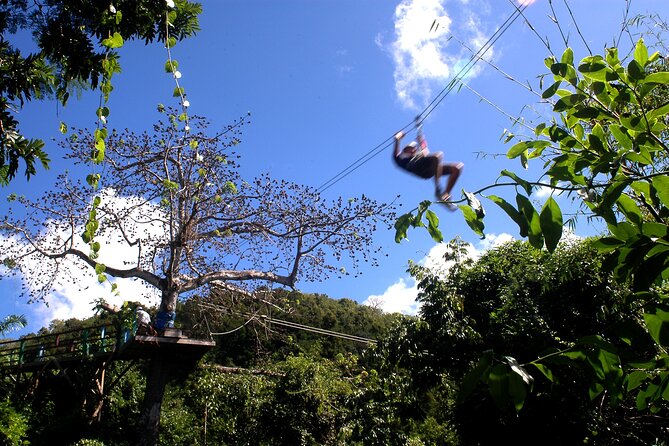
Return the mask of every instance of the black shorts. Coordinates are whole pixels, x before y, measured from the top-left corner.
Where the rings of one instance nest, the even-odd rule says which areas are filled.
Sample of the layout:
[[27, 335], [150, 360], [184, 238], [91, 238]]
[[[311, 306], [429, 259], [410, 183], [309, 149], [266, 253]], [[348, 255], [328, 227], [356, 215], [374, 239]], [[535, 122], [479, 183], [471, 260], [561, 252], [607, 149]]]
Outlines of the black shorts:
[[406, 166], [406, 170], [422, 178], [427, 179], [432, 178], [435, 173], [435, 169], [434, 162], [430, 156], [421, 156], [413, 158], [408, 162]]

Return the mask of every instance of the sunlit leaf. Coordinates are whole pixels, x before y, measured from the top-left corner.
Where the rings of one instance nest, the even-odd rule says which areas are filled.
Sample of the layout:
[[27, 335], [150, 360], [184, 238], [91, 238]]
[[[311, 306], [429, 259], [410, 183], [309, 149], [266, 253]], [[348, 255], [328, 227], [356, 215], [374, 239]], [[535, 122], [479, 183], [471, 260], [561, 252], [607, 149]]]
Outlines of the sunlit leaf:
[[527, 181], [519, 177], [519, 176], [512, 172], [507, 170], [503, 170], [500, 174], [501, 176], [505, 176], [510, 178], [513, 179], [516, 183], [524, 188], [525, 192], [529, 195], [532, 193], [533, 186]]
[[669, 208], [669, 176], [664, 175], [652, 177], [652, 184], [656, 191], [658, 199], [660, 200], [665, 207]]
[[523, 215], [512, 205], [502, 198], [494, 195], [489, 195], [487, 198], [491, 200], [506, 212], [509, 217], [518, 225], [521, 238], [522, 237], [526, 237], [529, 230], [529, 226], [527, 221]]
[[654, 83], [659, 84], [669, 84], [669, 72], [656, 72], [658, 73], [654, 73], [647, 75], [644, 81], [646, 84], [650, 84]]
[[561, 238], [563, 230], [563, 219], [560, 207], [552, 197], [549, 198], [544, 205], [540, 214], [540, 225], [546, 247], [549, 252], [553, 252], [556, 248]]
[[637, 42], [634, 52], [634, 61], [638, 63], [642, 70], [648, 62], [648, 51], [646, 46], [645, 46], [643, 38], [640, 38]]
[[123, 42], [124, 44], [123, 38], [118, 32], [114, 32], [114, 34], [110, 37], [102, 40], [102, 45], [108, 48], [113, 49], [119, 48], [123, 46]]
[[485, 235], [483, 231], [484, 227], [484, 224], [481, 218], [478, 217], [476, 212], [468, 205], [458, 205], [459, 208], [462, 212], [465, 218], [466, 222], [473, 231], [482, 238], [485, 238]]
[[440, 243], [444, 240], [443, 235], [439, 229], [439, 219], [436, 214], [431, 210], [426, 210], [426, 217], [428, 221], [428, 225], [427, 230], [430, 235], [435, 242]]

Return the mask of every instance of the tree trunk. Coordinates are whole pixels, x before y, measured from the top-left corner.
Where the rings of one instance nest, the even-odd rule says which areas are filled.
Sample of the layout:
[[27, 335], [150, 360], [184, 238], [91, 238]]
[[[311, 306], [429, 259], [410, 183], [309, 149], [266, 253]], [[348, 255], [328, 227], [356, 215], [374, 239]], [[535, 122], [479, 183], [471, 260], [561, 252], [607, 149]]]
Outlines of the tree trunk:
[[160, 355], [150, 360], [149, 370], [146, 384], [142, 415], [139, 426], [139, 446], [158, 446], [161, 406], [166, 385], [171, 375], [171, 365], [170, 361]]

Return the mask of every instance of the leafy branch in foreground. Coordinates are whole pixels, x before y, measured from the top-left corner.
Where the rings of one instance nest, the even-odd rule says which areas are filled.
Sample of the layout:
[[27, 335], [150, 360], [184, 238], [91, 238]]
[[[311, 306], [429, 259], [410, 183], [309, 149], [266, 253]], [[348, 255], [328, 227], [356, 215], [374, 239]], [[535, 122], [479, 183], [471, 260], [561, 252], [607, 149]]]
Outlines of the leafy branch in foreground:
[[[544, 61], [553, 81], [543, 91], [542, 98], [553, 101], [556, 118], [535, 127], [534, 137], [514, 144], [506, 155], [511, 159], [519, 159], [525, 169], [531, 161], [542, 160], [544, 167], [541, 176], [553, 191], [540, 209], [536, 209], [529, 197], [540, 182], [530, 182], [510, 171], [502, 171], [501, 176], [512, 180], [507, 183], [492, 185], [476, 193], [496, 204], [517, 224], [521, 236], [526, 238], [532, 246], [554, 252], [563, 237], [563, 211], [554, 196], [558, 192], [576, 193], [582, 200], [581, 206], [589, 216], [605, 223], [609, 232], [595, 241], [594, 246], [607, 256], [606, 265], [615, 279], [629, 283], [634, 293], [631, 299], [641, 307], [645, 328], [656, 343], [652, 359], [623, 358], [609, 340], [597, 335], [584, 337], [571, 351], [559, 355], [589, 367], [595, 376], [590, 391], [593, 398], [605, 392], [613, 403], [620, 401], [624, 392], [636, 392], [638, 409], [654, 411], [667, 404], [669, 379], [667, 348], [669, 344], [669, 296], [664, 285], [669, 273], [669, 74], [666, 61], [656, 52], [650, 55], [643, 39], [638, 39], [629, 61], [620, 60], [618, 48], [608, 48], [604, 55], [591, 55], [575, 63], [573, 51], [568, 48], [559, 59], [551, 56]], [[459, 205], [469, 226], [482, 237], [484, 213], [474, 194], [464, 192], [468, 203]], [[429, 205], [424, 205], [417, 216], [401, 216], [396, 226], [399, 241], [405, 236], [408, 225], [417, 226], [415, 219], [427, 214]], [[485, 196], [482, 192], [490, 187], [514, 187], [516, 194], [514, 203], [496, 195]], [[505, 367], [499, 366], [494, 370], [495, 381], [515, 371], [508, 361]], [[437, 226], [428, 227], [436, 240], [442, 238]], [[626, 341], [632, 344], [639, 336], [631, 335]], [[518, 399], [525, 398], [522, 391], [515, 394]], [[544, 368], [546, 378], [552, 379], [551, 373]]]

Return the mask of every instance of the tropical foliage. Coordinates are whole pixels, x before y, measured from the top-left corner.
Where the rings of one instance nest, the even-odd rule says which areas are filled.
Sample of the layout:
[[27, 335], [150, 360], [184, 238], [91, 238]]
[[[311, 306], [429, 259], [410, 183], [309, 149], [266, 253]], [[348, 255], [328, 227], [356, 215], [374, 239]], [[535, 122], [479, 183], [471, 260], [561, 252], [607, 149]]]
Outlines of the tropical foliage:
[[[669, 177], [666, 161], [669, 153], [668, 127], [669, 105], [667, 91], [669, 79], [666, 63], [657, 52], [651, 53], [641, 38], [636, 44], [629, 60], [620, 60], [618, 48], [609, 48], [603, 56], [593, 54], [576, 63], [572, 49], [567, 49], [560, 58], [548, 57], [545, 62], [550, 72], [548, 86], [541, 95], [552, 102], [557, 120], [539, 124], [535, 130], [535, 137], [515, 143], [508, 151], [508, 158], [518, 159], [525, 168], [533, 161], [543, 161], [545, 182], [531, 182], [510, 171], [503, 171], [501, 176], [511, 181], [516, 190], [515, 205], [497, 195], [482, 195], [485, 190], [500, 186], [491, 185], [478, 193], [502, 208], [518, 226], [520, 233], [535, 247], [555, 251], [563, 234], [563, 214], [555, 194], [576, 194], [590, 218], [598, 218], [606, 224], [609, 233], [597, 239], [595, 246], [607, 255], [606, 264], [617, 280], [629, 282], [634, 292], [628, 300], [642, 309], [646, 332], [655, 340], [656, 348], [646, 357], [628, 357], [616, 347], [617, 343], [636, 344], [642, 333], [622, 333], [617, 340], [602, 338], [596, 331], [578, 341], [572, 350], [561, 355], [590, 366], [594, 379], [589, 390], [593, 398], [605, 391], [614, 403], [623, 400], [627, 391], [637, 394], [638, 410], [657, 411], [664, 407], [669, 399], [664, 390], [669, 382], [666, 327], [669, 322], [669, 307], [665, 284], [669, 271]], [[484, 212], [475, 194], [466, 193], [469, 204], [460, 206], [471, 227], [482, 235]], [[397, 222], [398, 237], [402, 236], [410, 225], [419, 226], [427, 207], [422, 207], [417, 215], [405, 215]], [[539, 210], [534, 207], [529, 194], [540, 184], [554, 191]], [[544, 363], [546, 376], [553, 378], [550, 368]], [[432, 232], [439, 230], [430, 222]], [[517, 404], [523, 399], [519, 390]]]
[[[199, 30], [198, 19], [202, 7], [198, 4], [184, 0], [176, 1], [170, 17], [164, 0], [119, 0], [112, 2], [83, 2], [76, 0], [63, 0], [44, 2], [29, 2], [25, 0], [7, 0], [0, 3], [0, 184], [6, 184], [17, 174], [21, 160], [25, 165], [25, 174], [28, 178], [36, 173], [36, 163], [48, 167], [50, 160], [44, 149], [44, 142], [38, 139], [31, 139], [20, 131], [17, 113], [28, 101], [54, 96], [62, 105], [66, 104], [73, 90], [85, 88], [99, 89], [106, 98], [113, 89], [110, 76], [121, 71], [118, 50], [125, 40], [141, 39], [146, 43], [167, 41], [167, 21], [171, 25], [169, 35], [175, 42], [192, 35]], [[29, 54], [19, 49], [17, 34], [27, 31], [33, 35], [38, 51]], [[99, 117], [106, 117], [110, 111], [102, 106], [97, 112]], [[60, 127], [65, 130], [66, 126], [63, 122]]]

